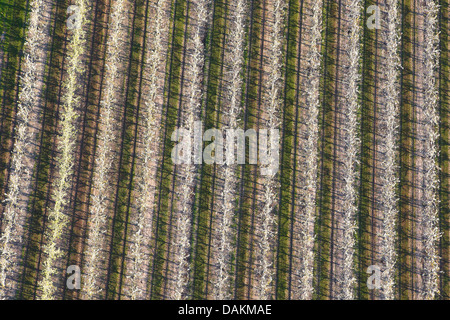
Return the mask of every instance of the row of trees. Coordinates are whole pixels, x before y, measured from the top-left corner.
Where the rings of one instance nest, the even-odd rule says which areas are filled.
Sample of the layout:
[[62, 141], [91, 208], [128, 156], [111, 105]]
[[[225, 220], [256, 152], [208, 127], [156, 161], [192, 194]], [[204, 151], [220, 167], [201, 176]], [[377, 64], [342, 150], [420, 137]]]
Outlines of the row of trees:
[[[193, 201], [194, 190], [197, 173], [197, 166], [191, 163], [179, 167], [180, 175], [180, 189], [176, 212], [174, 251], [175, 270], [174, 274], [175, 282], [175, 286], [171, 295], [172, 299], [177, 300], [186, 299], [188, 295], [188, 287], [190, 271], [190, 265], [189, 261], [191, 248], [190, 238], [191, 232]], [[194, 128], [194, 122], [199, 119], [203, 92], [203, 69], [205, 57], [203, 38], [209, 15], [209, 8], [210, 0], [192, 0], [193, 17], [196, 17], [195, 22], [191, 26], [191, 30], [189, 36], [192, 47], [188, 52], [189, 54], [186, 65], [186, 78], [189, 82], [187, 89], [187, 99], [186, 104], [183, 109], [183, 128]]]
[[394, 287], [395, 267], [397, 256], [395, 244], [396, 242], [396, 218], [398, 214], [398, 197], [397, 193], [398, 175], [398, 166], [396, 161], [398, 145], [398, 133], [399, 123], [398, 119], [399, 109], [399, 79], [401, 63], [399, 54], [400, 32], [399, 33], [400, 20], [397, 0], [386, 0], [386, 25], [382, 32], [382, 40], [385, 44], [384, 60], [382, 65], [381, 74], [381, 89], [383, 102], [380, 108], [380, 113], [376, 116], [379, 120], [380, 144], [380, 154], [381, 154], [379, 179], [380, 179], [380, 207], [382, 215], [381, 227], [379, 232], [380, 244], [380, 260], [383, 264], [382, 289], [383, 298], [389, 300], [394, 299]]
[[311, 299], [313, 292], [313, 277], [314, 255], [313, 250], [315, 238], [314, 233], [316, 203], [318, 156], [318, 144], [319, 130], [318, 119], [320, 102], [321, 52], [320, 54], [322, 39], [322, 11], [323, 1], [317, 0], [313, 0], [310, 9], [309, 15], [311, 19], [309, 26], [308, 34], [310, 38], [310, 46], [306, 55], [306, 72], [307, 72], [303, 86], [304, 90], [305, 108], [305, 139], [299, 147], [301, 156], [304, 162], [298, 163], [305, 175], [299, 182], [300, 189], [299, 196], [299, 210], [296, 217], [300, 231], [298, 242], [295, 246], [299, 249], [300, 266], [297, 272], [299, 277], [297, 289], [294, 293], [294, 299]]
[[105, 268], [106, 258], [104, 254], [105, 249], [108, 223], [108, 196], [111, 192], [111, 179], [114, 154], [113, 148], [118, 137], [115, 125], [118, 120], [116, 116], [119, 104], [120, 84], [124, 81], [120, 70], [123, 63], [122, 56], [127, 29], [126, 18], [128, 14], [128, 1], [118, 0], [111, 3], [111, 9], [108, 38], [106, 52], [106, 66], [104, 91], [104, 96], [101, 102], [101, 107], [99, 119], [100, 126], [97, 149], [95, 159], [89, 215], [87, 225], [87, 242], [85, 255], [84, 280], [82, 291], [83, 298], [90, 299], [97, 297], [105, 285], [101, 275], [101, 270]]
[[439, 184], [439, 168], [437, 160], [439, 153], [438, 149], [439, 129], [439, 116], [438, 111], [439, 107], [438, 103], [439, 99], [436, 78], [436, 73], [438, 65], [439, 53], [439, 34], [438, 30], [439, 22], [438, 18], [439, 12], [439, 7], [435, 1], [428, 0], [424, 2], [424, 49], [425, 53], [423, 63], [424, 103], [422, 107], [424, 118], [424, 122], [423, 163], [424, 175], [422, 187], [424, 191], [423, 203], [420, 213], [421, 223], [423, 232], [422, 237], [424, 253], [423, 270], [423, 289], [420, 294], [422, 299], [434, 299], [439, 292], [439, 258], [438, 247], [440, 238], [439, 227], [439, 202], [438, 198]]
[[49, 210], [44, 238], [42, 261], [42, 277], [38, 284], [40, 291], [40, 298], [45, 300], [54, 299], [57, 288], [57, 284], [61, 283], [61, 274], [57, 267], [60, 259], [63, 255], [63, 236], [66, 232], [69, 221], [67, 210], [69, 203], [75, 157], [77, 135], [78, 131], [77, 124], [78, 113], [77, 108], [80, 104], [80, 80], [84, 73], [83, 62], [83, 56], [85, 52], [86, 35], [83, 29], [87, 21], [88, 3], [84, 0], [76, 0], [75, 4], [79, 9], [80, 27], [74, 28], [68, 45], [67, 70], [63, 84], [64, 92], [62, 100], [61, 117], [61, 135], [57, 141], [57, 148], [58, 152], [56, 160], [55, 179], [52, 186], [52, 193], [51, 197], [53, 205]]
[[358, 164], [358, 151], [360, 148], [360, 140], [358, 137], [358, 114], [360, 109], [359, 96], [359, 86], [361, 77], [359, 70], [359, 62], [361, 54], [360, 40], [361, 36], [361, 24], [362, 0], [350, 0], [349, 4], [344, 10], [344, 16], [343, 21], [347, 21], [349, 25], [348, 32], [349, 38], [344, 41], [343, 47], [344, 59], [343, 88], [342, 113], [344, 118], [342, 124], [343, 128], [343, 144], [342, 165], [341, 174], [344, 180], [343, 191], [343, 216], [341, 228], [343, 231], [343, 236], [339, 238], [338, 249], [341, 253], [342, 259], [341, 271], [337, 278], [338, 286], [338, 299], [350, 300], [354, 298], [354, 288], [356, 281], [354, 269], [355, 238], [357, 206], [356, 200], [357, 196], [356, 183], [358, 176], [356, 165]]
[[[222, 300], [225, 299], [231, 299], [231, 285], [230, 276], [233, 248], [232, 242], [235, 236], [235, 233], [232, 227], [234, 219], [234, 211], [237, 194], [236, 189], [237, 184], [236, 175], [237, 166], [230, 163], [223, 166], [223, 179], [224, 183], [219, 211], [220, 215], [217, 229], [218, 233], [214, 239], [214, 246], [217, 250], [213, 259], [218, 264], [213, 267], [214, 280], [213, 298]], [[229, 68], [230, 82], [227, 87], [226, 92], [228, 104], [224, 113], [226, 119], [224, 121], [229, 128], [237, 128], [242, 110], [241, 98], [243, 81], [242, 70], [244, 63], [244, 46], [246, 35], [246, 23], [248, 8], [245, 0], [238, 0], [235, 8], [231, 11], [230, 16], [231, 24], [227, 44], [228, 50], [227, 57], [231, 60]], [[230, 150], [225, 151], [234, 155], [234, 147]], [[232, 158], [228, 156], [227, 159]]]
[[161, 90], [159, 71], [168, 46], [164, 43], [164, 33], [167, 27], [165, 9], [171, 1], [165, 0], [156, 0], [154, 16], [151, 16], [151, 29], [146, 37], [151, 41], [147, 46], [146, 58], [148, 89], [144, 97], [145, 106], [142, 110], [142, 128], [138, 133], [143, 149], [136, 162], [135, 189], [136, 194], [134, 198], [136, 212], [131, 218], [136, 227], [131, 236], [131, 246], [127, 255], [130, 261], [127, 271], [127, 278], [129, 283], [130, 299], [146, 299], [146, 287], [150, 256], [150, 244], [153, 222], [155, 185], [154, 185], [158, 154], [157, 149], [159, 138], [159, 131], [157, 116], [161, 111], [161, 105], [157, 102], [158, 90]]
[[23, 241], [23, 229], [27, 215], [27, 201], [22, 201], [29, 193], [31, 183], [33, 164], [29, 165], [36, 152], [35, 144], [36, 138], [31, 122], [38, 121], [35, 117], [40, 113], [37, 109], [42, 108], [39, 91], [36, 87], [43, 81], [44, 65], [46, 54], [46, 48], [49, 38], [46, 33], [49, 27], [49, 19], [42, 18], [50, 15], [51, 6], [47, 4], [42, 0], [35, 0], [30, 3], [31, 12], [29, 18], [29, 24], [25, 46], [25, 53], [22, 65], [22, 72], [20, 76], [20, 91], [18, 99], [17, 124], [14, 135], [14, 147], [12, 153], [11, 165], [8, 188], [5, 198], [5, 206], [2, 221], [2, 231], [0, 239], [0, 298], [12, 298], [15, 293], [11, 292], [12, 282], [11, 278], [18, 267]]
[[[273, 294], [274, 258], [276, 249], [275, 245], [277, 209], [278, 205], [277, 196], [277, 192], [279, 184], [275, 175], [270, 174], [262, 177], [262, 208], [258, 215], [258, 219], [259, 223], [256, 229], [257, 243], [256, 268], [257, 282], [256, 293], [258, 298], [266, 300], [271, 299]], [[281, 123], [279, 116], [282, 105], [281, 95], [283, 86], [283, 55], [285, 32], [286, 0], [275, 0], [271, 9], [271, 19], [267, 20], [270, 30], [270, 45], [268, 55], [268, 60], [269, 66], [267, 83], [268, 89], [265, 94], [264, 100], [265, 108], [264, 110], [268, 117], [267, 124], [267, 129], [278, 129]], [[272, 153], [269, 157], [269, 161], [273, 161], [273, 157], [278, 156]], [[277, 147], [276, 152], [280, 152]], [[269, 167], [273, 167], [270, 162]]]

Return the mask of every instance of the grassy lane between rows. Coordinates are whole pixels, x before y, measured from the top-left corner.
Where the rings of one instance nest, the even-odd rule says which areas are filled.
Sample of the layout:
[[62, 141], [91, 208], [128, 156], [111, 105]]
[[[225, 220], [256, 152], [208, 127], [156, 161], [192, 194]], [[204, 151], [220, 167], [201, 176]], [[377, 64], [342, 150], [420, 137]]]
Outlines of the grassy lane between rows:
[[139, 9], [135, 14], [137, 17], [135, 25], [136, 35], [136, 42], [139, 47], [137, 62], [137, 68], [136, 72], [137, 78], [134, 86], [138, 89], [133, 92], [131, 104], [135, 110], [134, 123], [133, 131], [130, 137], [131, 159], [129, 176], [126, 199], [125, 214], [125, 222], [124, 235], [122, 241], [122, 256], [120, 270], [118, 297], [119, 301], [122, 297], [122, 291], [126, 269], [125, 257], [127, 256], [127, 249], [128, 229], [129, 225], [135, 223], [129, 221], [131, 207], [132, 199], [132, 190], [134, 190], [134, 174], [136, 167], [137, 148], [139, 124], [139, 117], [141, 105], [145, 103], [142, 99], [143, 92], [142, 88], [143, 84], [145, 65], [146, 42], [147, 38], [148, 16], [150, 1], [146, 0], [141, 3], [137, 4]]
[[321, 151], [319, 160], [318, 181], [319, 188], [317, 196], [318, 201], [317, 212], [318, 217], [316, 221], [315, 231], [316, 239], [315, 250], [316, 256], [314, 283], [315, 290], [314, 295], [314, 299], [328, 299], [330, 290], [331, 246], [332, 203], [334, 164], [333, 154], [334, 152], [334, 132], [335, 104], [334, 99], [337, 50], [337, 34], [336, 30], [338, 21], [339, 7], [339, 2], [328, 0], [323, 7], [324, 22], [323, 35], [324, 43], [322, 47], [323, 65], [323, 76], [321, 80], [321, 89], [322, 108], [319, 120], [320, 132], [318, 147]]
[[440, 231], [443, 235], [440, 242], [441, 268], [442, 273], [440, 285], [441, 299], [450, 299], [450, 248], [450, 240], [449, 236], [450, 228], [450, 160], [449, 156], [450, 148], [450, 115], [449, 102], [450, 94], [449, 87], [450, 83], [449, 66], [449, 0], [440, 0], [440, 48], [441, 52], [440, 59], [439, 89], [440, 101], [440, 166]]
[[132, 18], [130, 15], [130, 33], [131, 51], [129, 52], [127, 77], [124, 79], [125, 95], [125, 103], [122, 118], [122, 125], [120, 154], [118, 158], [119, 164], [119, 171], [116, 192], [114, 198], [114, 216], [112, 224], [112, 234], [110, 260], [108, 269], [106, 299], [119, 299], [121, 294], [121, 281], [123, 273], [123, 261], [125, 254], [125, 249], [124, 244], [127, 238], [126, 230], [128, 221], [128, 211], [132, 186], [133, 154], [133, 149], [139, 109], [138, 98], [140, 90], [139, 82], [142, 63], [142, 44], [145, 20], [146, 0], [135, 0], [133, 8]]
[[120, 151], [119, 162], [119, 172], [116, 193], [114, 198], [115, 204], [112, 233], [111, 252], [108, 276], [108, 286], [106, 298], [111, 299], [122, 299], [122, 286], [124, 271], [126, 251], [126, 244], [128, 236], [127, 230], [131, 198], [131, 190], [133, 190], [133, 176], [135, 161], [136, 140], [140, 102], [145, 48], [143, 47], [147, 21], [147, 12], [148, 0], [135, 0], [133, 10], [132, 17], [130, 16], [131, 29], [130, 37], [131, 47], [128, 62], [129, 62], [127, 76], [124, 80], [125, 96], [125, 101], [124, 112], [122, 117], [123, 123], [121, 140], [122, 144]]
[[[252, 258], [251, 245], [253, 218], [255, 209], [256, 170], [256, 166], [245, 165], [241, 167], [239, 193], [240, 191], [237, 225], [238, 230], [237, 237], [236, 265], [235, 289], [234, 293], [235, 299], [249, 299], [250, 291], [250, 279], [249, 275], [252, 270]], [[248, 21], [245, 57], [246, 70], [245, 75], [246, 81], [244, 81], [245, 86], [242, 98], [244, 107], [244, 130], [251, 128], [255, 128], [259, 106], [258, 97], [260, 82], [259, 80], [260, 76], [259, 64], [261, 59], [260, 53], [262, 24], [262, 0], [252, 0], [249, 7], [250, 15]], [[247, 153], [246, 161], [248, 161], [248, 150]]]
[[[301, 82], [301, 68], [303, 44], [302, 40], [304, 36], [303, 32], [304, 28], [303, 26], [304, 22], [304, 1], [301, 1], [297, 16], [298, 25], [297, 25], [299, 33], [296, 39], [297, 53], [296, 76], [296, 84], [294, 100], [293, 102], [295, 106], [294, 119], [294, 126], [293, 131], [294, 135], [293, 142], [293, 162], [292, 175], [291, 179], [293, 179], [291, 191], [291, 202], [290, 222], [289, 257], [288, 286], [288, 294], [287, 299], [291, 299], [294, 294], [294, 290], [296, 290], [296, 282], [298, 281], [293, 280], [294, 276], [298, 271], [293, 269], [294, 254], [299, 251], [297, 247], [295, 249], [294, 234], [298, 231], [294, 230], [296, 220], [298, 219], [297, 214], [298, 210], [296, 205], [298, 201], [296, 200], [298, 191], [298, 180], [297, 176], [298, 172], [298, 154], [299, 150], [298, 146], [299, 142], [299, 127], [300, 125], [299, 120], [301, 116], [300, 100], [302, 95]], [[289, 63], [287, 63], [287, 67], [289, 68]]]
[[[216, 173], [217, 165], [211, 165], [203, 164], [200, 177], [200, 183], [195, 192], [195, 207], [193, 211], [193, 222], [194, 222], [192, 243], [196, 243], [193, 247], [193, 282], [193, 299], [206, 299], [208, 294], [208, 283], [207, 283], [209, 267], [208, 263], [210, 250], [210, 242], [212, 236], [212, 232], [211, 228], [214, 214], [214, 197]], [[223, 71], [226, 29], [227, 1], [219, 0], [221, 1], [214, 1], [214, 8], [212, 26], [211, 31], [208, 36], [208, 40], [206, 48], [211, 48], [205, 55], [209, 55], [208, 78], [206, 92], [206, 98], [203, 104], [203, 119], [204, 131], [214, 127], [220, 129], [219, 119], [221, 107], [220, 90], [223, 77]]]
[[413, 127], [414, 123], [413, 108], [413, 41], [414, 31], [412, 27], [414, 15], [412, 5], [412, 0], [402, 0], [402, 24], [401, 53], [402, 73], [401, 77], [400, 118], [400, 161], [399, 204], [398, 243], [399, 257], [397, 281], [398, 285], [398, 297], [401, 299], [411, 299], [412, 295], [410, 283], [412, 267], [412, 259], [410, 250], [411, 246], [411, 228], [412, 218], [411, 213], [413, 209], [412, 196], [412, 189], [413, 183], [412, 179], [413, 161]]
[[[85, 99], [82, 118], [82, 129], [80, 136], [79, 156], [77, 165], [74, 187], [72, 205], [72, 217], [69, 245], [69, 251], [67, 257], [67, 267], [71, 265], [80, 265], [83, 271], [83, 263], [84, 241], [87, 233], [86, 226], [88, 214], [93, 172], [94, 160], [97, 143], [98, 121], [100, 110], [100, 104], [103, 80], [106, 51], [106, 44], [107, 24], [109, 16], [107, 11], [108, 5], [108, 0], [101, 0], [96, 2], [95, 9], [91, 12], [94, 19], [92, 27], [91, 41], [89, 57]], [[64, 299], [69, 299], [74, 300], [80, 298], [80, 290], [68, 290], [64, 287]]]
[[290, 0], [286, 23], [287, 27], [287, 42], [285, 64], [285, 80], [282, 129], [280, 137], [282, 140], [280, 165], [280, 175], [281, 179], [280, 190], [280, 198], [278, 228], [278, 241], [276, 287], [276, 299], [285, 300], [288, 295], [288, 281], [290, 269], [289, 264], [291, 251], [290, 250], [290, 236], [291, 214], [295, 201], [292, 191], [294, 187], [295, 180], [293, 167], [296, 160], [294, 156], [294, 139], [296, 134], [295, 127], [296, 116], [295, 111], [297, 106], [296, 101], [298, 86], [298, 79], [297, 75], [299, 71], [297, 68], [298, 54], [298, 45], [300, 5], [299, 0]]
[[[235, 223], [232, 227], [236, 229], [236, 235], [234, 239], [232, 245], [236, 250], [232, 253], [232, 271], [234, 279], [234, 283], [231, 283], [234, 287], [232, 296], [236, 299], [239, 265], [243, 262], [238, 259], [242, 255], [241, 244], [246, 242], [241, 236], [241, 229], [240, 229], [242, 218], [242, 211], [243, 193], [245, 182], [246, 181], [244, 175], [247, 165], [239, 166], [235, 173], [237, 182], [236, 186], [237, 198], [236, 196], [235, 215]], [[241, 96], [241, 114], [239, 117], [243, 122], [243, 129], [246, 130], [248, 107], [246, 109], [247, 93], [248, 86], [246, 82], [248, 78], [249, 66], [249, 42], [251, 38], [249, 35], [252, 29], [250, 25], [252, 20], [253, 14], [252, 5], [253, 1], [248, 5], [249, 15], [247, 18], [245, 29], [244, 48], [244, 57], [242, 65], [241, 75], [243, 78]], [[248, 150], [246, 147], [246, 154], [245, 161], [248, 162]]]
[[[366, 272], [367, 268], [372, 264], [372, 253], [371, 244], [372, 240], [371, 219], [372, 179], [372, 160], [374, 156], [373, 144], [374, 122], [375, 82], [375, 61], [376, 31], [367, 28], [366, 22], [369, 17], [367, 13], [363, 14], [362, 25], [363, 34], [361, 70], [362, 77], [361, 96], [361, 130], [360, 135], [361, 143], [360, 164], [359, 211], [358, 209], [357, 254], [358, 263], [357, 270], [357, 291], [356, 298], [360, 300], [366, 300], [370, 298], [370, 294], [367, 284], [368, 275]], [[376, 3], [374, 0], [364, 0], [364, 9]]]
[[180, 100], [182, 61], [185, 37], [185, 27], [188, 23], [187, 6], [187, 0], [174, 0], [172, 6], [171, 21], [173, 21], [169, 31], [170, 32], [167, 65], [168, 72], [165, 83], [164, 98], [166, 102], [163, 112], [161, 127], [164, 128], [164, 134], [161, 140], [162, 146], [162, 162], [158, 170], [157, 179], [159, 185], [155, 199], [157, 199], [156, 207], [155, 211], [157, 215], [154, 221], [155, 226], [154, 229], [155, 238], [154, 247], [154, 259], [152, 263], [152, 282], [150, 287], [151, 299], [160, 299], [164, 298], [163, 290], [165, 279], [164, 273], [168, 244], [167, 240], [169, 229], [170, 207], [169, 209], [172, 182], [175, 178], [174, 173], [174, 165], [171, 158], [171, 153], [172, 149], [168, 146], [174, 145], [171, 139], [171, 135], [177, 125]]
[[2, 60], [0, 83], [0, 101], [1, 105], [0, 124], [0, 192], [4, 193], [4, 190], [7, 178], [7, 172], [10, 160], [10, 155], [12, 147], [12, 136], [14, 129], [14, 119], [17, 106], [18, 92], [18, 76], [20, 72], [20, 63], [23, 52], [23, 47], [25, 40], [26, 21], [28, 12], [28, 0], [2, 1], [0, 6], [1, 14], [6, 18], [2, 20], [0, 26], [2, 30], [0, 34], [4, 39], [0, 44], [3, 56]]
[[42, 123], [40, 134], [37, 138], [39, 142], [39, 149], [33, 177], [34, 185], [32, 193], [30, 197], [29, 208], [30, 215], [29, 222], [29, 233], [27, 238], [24, 243], [26, 243], [23, 258], [24, 263], [21, 288], [18, 292], [18, 298], [30, 300], [35, 298], [36, 293], [40, 255], [46, 213], [46, 209], [49, 205], [51, 171], [54, 153], [55, 138], [60, 100], [65, 50], [65, 24], [67, 1], [60, 1], [55, 7], [53, 26], [51, 33], [52, 40], [50, 46], [50, 50], [45, 68], [46, 77], [45, 75], [42, 99], [43, 103], [43, 112]]

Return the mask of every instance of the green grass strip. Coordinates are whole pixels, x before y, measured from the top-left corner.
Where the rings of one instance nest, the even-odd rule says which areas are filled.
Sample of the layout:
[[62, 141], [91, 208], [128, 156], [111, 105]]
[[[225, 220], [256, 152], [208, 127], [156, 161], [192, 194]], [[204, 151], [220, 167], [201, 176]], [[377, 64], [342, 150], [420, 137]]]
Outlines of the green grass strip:
[[[193, 299], [203, 299], [207, 298], [207, 291], [208, 261], [211, 232], [212, 214], [214, 214], [214, 183], [216, 172], [215, 165], [203, 165], [201, 170], [200, 185], [196, 191], [196, 206], [193, 213], [195, 224], [193, 229], [195, 236], [195, 248], [192, 248], [194, 253], [193, 270]], [[206, 95], [204, 121], [203, 119], [204, 130], [211, 128], [217, 128], [219, 124], [219, 116], [221, 107], [220, 96], [220, 84], [223, 77], [223, 58], [225, 46], [224, 39], [224, 35], [226, 31], [227, 1], [214, 1], [214, 9], [212, 30], [209, 37], [210, 50], [207, 91]]]
[[401, 62], [403, 67], [401, 79], [400, 130], [400, 162], [399, 166], [400, 172], [399, 195], [400, 193], [398, 230], [399, 242], [399, 257], [397, 281], [398, 285], [398, 297], [401, 299], [411, 299], [411, 287], [409, 283], [412, 275], [411, 269], [412, 265], [411, 254], [411, 228], [412, 218], [411, 214], [413, 209], [411, 196], [413, 191], [412, 186], [413, 182], [412, 177], [413, 155], [412, 150], [413, 140], [412, 136], [414, 123], [413, 110], [413, 38], [414, 34], [412, 26], [412, 22], [414, 17], [411, 0], [402, 0], [402, 39]]
[[449, 234], [450, 230], [450, 160], [449, 156], [450, 148], [450, 120], [449, 97], [450, 96], [449, 87], [450, 83], [449, 78], [449, 34], [448, 30], [449, 16], [449, 0], [440, 0], [441, 9], [440, 18], [440, 47], [441, 51], [440, 62], [440, 73], [439, 78], [440, 88], [439, 92], [440, 96], [440, 166], [440, 223], [440, 230], [443, 234], [440, 245], [441, 250], [440, 254], [442, 258], [441, 263], [441, 283], [440, 287], [441, 295], [441, 299], [450, 299], [450, 280], [449, 275], [450, 271], [449, 260], [450, 250], [449, 252], [450, 242]]
[[[235, 294], [235, 299], [248, 299], [250, 278], [248, 277], [252, 270], [252, 251], [251, 243], [252, 236], [251, 232], [255, 207], [256, 170], [255, 166], [249, 165], [244, 165], [241, 175], [242, 176], [240, 189], [241, 193], [238, 216], [238, 229], [237, 242], [236, 265]], [[245, 109], [244, 121], [245, 130], [251, 128], [256, 128], [257, 121], [258, 103], [258, 98], [260, 82], [260, 74], [259, 63], [262, 58], [260, 53], [262, 26], [262, 0], [252, 0], [249, 6], [250, 15], [247, 28], [248, 28], [246, 46], [245, 65], [247, 66], [245, 86], [245, 91], [242, 97]]]
[[169, 32], [170, 36], [168, 54], [168, 72], [166, 80], [165, 96], [167, 103], [161, 126], [165, 131], [162, 141], [163, 147], [161, 170], [158, 170], [157, 180], [160, 185], [156, 196], [157, 202], [155, 226], [155, 254], [152, 269], [151, 299], [163, 299], [163, 289], [165, 278], [164, 271], [168, 246], [167, 240], [170, 214], [169, 209], [172, 182], [174, 178], [174, 168], [171, 156], [172, 147], [171, 135], [177, 125], [178, 111], [179, 106], [183, 49], [184, 45], [185, 29], [188, 19], [186, 12], [187, 0], [175, 0], [172, 6], [173, 8], [171, 16], [172, 25]]
[[55, 16], [55, 23], [52, 31], [52, 40], [50, 52], [46, 66], [44, 71], [48, 74], [44, 80], [43, 108], [44, 112], [42, 120], [42, 129], [38, 138], [40, 144], [39, 153], [34, 171], [33, 181], [36, 181], [35, 188], [30, 199], [30, 221], [29, 227], [30, 233], [26, 243], [28, 243], [24, 257], [24, 269], [22, 285], [19, 294], [19, 299], [33, 299], [35, 296], [37, 276], [37, 271], [40, 255], [40, 250], [44, 225], [44, 219], [48, 205], [49, 197], [50, 176], [52, 160], [54, 153], [55, 132], [57, 123], [59, 100], [61, 96], [61, 89], [62, 65], [64, 50], [65, 28], [67, 1], [62, 1], [57, 4]]
[[361, 134], [360, 132], [361, 144], [360, 183], [359, 198], [358, 227], [357, 240], [358, 248], [357, 252], [358, 258], [357, 278], [358, 280], [357, 293], [356, 297], [360, 300], [368, 300], [370, 297], [370, 292], [367, 286], [367, 280], [369, 275], [366, 273], [367, 269], [372, 264], [372, 260], [371, 241], [372, 243], [371, 228], [372, 186], [373, 174], [372, 176], [373, 165], [372, 165], [374, 154], [373, 147], [375, 88], [375, 63], [376, 29], [371, 30], [366, 26], [366, 22], [369, 16], [366, 12], [367, 8], [376, 2], [373, 0], [365, 0], [364, 5], [364, 11], [362, 25], [363, 34], [362, 45], [363, 46], [361, 71], [362, 76], [361, 99]]
[[328, 298], [330, 289], [331, 247], [332, 201], [333, 172], [334, 172], [333, 160], [334, 142], [334, 127], [335, 109], [334, 100], [335, 86], [336, 60], [337, 54], [336, 47], [337, 35], [336, 31], [338, 15], [339, 11], [338, 2], [332, 1], [327, 1], [323, 8], [324, 14], [324, 43], [322, 47], [323, 63], [323, 76], [321, 80], [321, 84], [323, 89], [321, 93], [323, 100], [321, 114], [319, 121], [321, 138], [319, 140], [319, 150], [321, 150], [320, 167], [319, 174], [320, 188], [318, 192], [318, 210], [317, 208], [318, 219], [316, 220], [315, 233], [317, 235], [315, 247], [316, 255], [316, 264], [314, 282], [315, 292], [314, 299], [324, 299]]
[[113, 299], [120, 298], [121, 281], [123, 272], [123, 260], [125, 256], [125, 247], [123, 244], [126, 240], [127, 235], [125, 231], [128, 223], [128, 215], [130, 199], [130, 193], [132, 189], [132, 177], [135, 135], [138, 117], [138, 96], [140, 89], [139, 84], [142, 61], [142, 40], [144, 31], [146, 0], [136, 0], [135, 3], [134, 15], [132, 19], [131, 52], [129, 59], [128, 79], [124, 80], [127, 86], [126, 88], [124, 112], [123, 117], [122, 140], [121, 157], [118, 159], [119, 163], [119, 174], [116, 198], [114, 219], [113, 224], [113, 234], [111, 248], [111, 255], [108, 286], [106, 294], [106, 299]]
[[25, 37], [26, 22], [28, 10], [26, 0], [17, 0], [11, 1], [3, 2], [1, 7], [4, 15], [11, 17], [1, 22], [4, 29], [1, 33], [5, 32], [1, 50], [3, 50], [3, 60], [0, 81], [0, 99], [1, 103], [0, 124], [0, 192], [5, 186], [5, 182], [7, 169], [9, 162], [11, 141], [13, 132], [13, 118], [17, 104], [16, 103], [18, 95], [17, 87], [19, 68]]
[[280, 175], [281, 179], [279, 215], [278, 226], [278, 242], [276, 288], [276, 299], [283, 300], [287, 298], [288, 290], [290, 248], [290, 223], [292, 207], [295, 201], [292, 197], [292, 189], [295, 182], [293, 169], [295, 160], [293, 156], [294, 151], [295, 125], [295, 116], [297, 85], [298, 40], [299, 28], [300, 2], [297, 0], [290, 0], [287, 21], [287, 45], [285, 75], [284, 107], [283, 111], [282, 138], [282, 143]]

